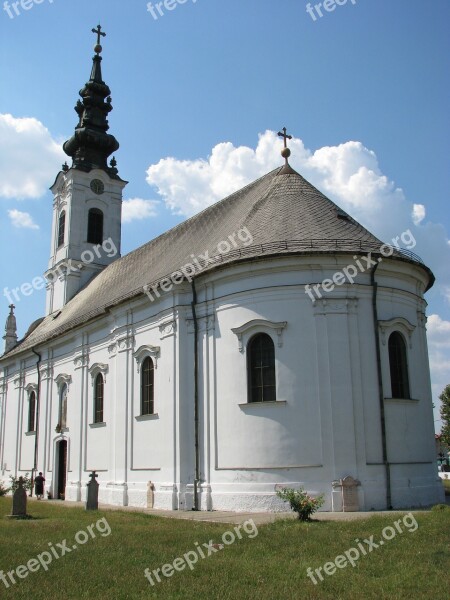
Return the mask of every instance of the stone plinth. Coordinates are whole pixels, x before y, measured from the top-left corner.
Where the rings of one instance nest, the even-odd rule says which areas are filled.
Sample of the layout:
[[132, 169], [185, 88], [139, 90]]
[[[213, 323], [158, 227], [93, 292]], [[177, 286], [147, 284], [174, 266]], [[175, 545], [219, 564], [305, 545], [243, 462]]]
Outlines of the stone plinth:
[[339, 480], [333, 481], [332, 485], [333, 487], [333, 491], [339, 491], [341, 498], [341, 508], [342, 512], [359, 512], [360, 508], [359, 504], [358, 491], [359, 481], [350, 476], [346, 476], [345, 478]]

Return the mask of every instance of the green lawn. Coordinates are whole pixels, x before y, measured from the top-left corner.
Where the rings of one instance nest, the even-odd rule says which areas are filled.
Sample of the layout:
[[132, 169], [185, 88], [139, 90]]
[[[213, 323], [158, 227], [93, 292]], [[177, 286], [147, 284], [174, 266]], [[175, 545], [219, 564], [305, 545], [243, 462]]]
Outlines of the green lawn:
[[[362, 521], [301, 523], [297, 521], [283, 521], [258, 527], [258, 535], [250, 539], [246, 533], [256, 533], [250, 526], [241, 539], [197, 563], [192, 571], [186, 568], [152, 587], [143, 575], [146, 567], [152, 571], [197, 548], [195, 543], [221, 542], [223, 533], [234, 530], [232, 525], [196, 523], [191, 521], [170, 520], [137, 513], [114, 511], [88, 513], [79, 508], [68, 508], [46, 503], [29, 502], [29, 511], [36, 519], [28, 521], [12, 521], [5, 518], [11, 507], [11, 498], [0, 498], [0, 569], [6, 572], [23, 565], [44, 551], [51, 550], [49, 543], [61, 554], [58, 544], [66, 538], [68, 547], [72, 548], [77, 532], [83, 530], [90, 539], [86, 528], [104, 517], [112, 531], [103, 538], [96, 527], [91, 529], [97, 536], [50, 564], [47, 572], [41, 568], [7, 589], [0, 579], [0, 598], [46, 599], [51, 598], [135, 599], [160, 598], [195, 600], [204, 599], [262, 600], [333, 599], [444, 599], [448, 597], [448, 576], [450, 568], [450, 507], [439, 511], [414, 513], [419, 528], [413, 532], [413, 521], [401, 522], [403, 532], [359, 560], [354, 568], [350, 564], [315, 586], [306, 575], [307, 567], [317, 569], [357, 545], [356, 538], [362, 541], [372, 535], [377, 543], [385, 526], [393, 526], [399, 515], [375, 516]], [[101, 532], [109, 533], [106, 525]], [[85, 539], [82, 533], [77, 541]]]

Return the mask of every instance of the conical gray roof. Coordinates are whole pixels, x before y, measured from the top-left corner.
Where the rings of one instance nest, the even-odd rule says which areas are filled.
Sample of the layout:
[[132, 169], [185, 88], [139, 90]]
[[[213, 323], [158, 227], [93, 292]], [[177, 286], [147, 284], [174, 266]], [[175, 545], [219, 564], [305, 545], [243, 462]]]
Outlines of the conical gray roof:
[[[185, 265], [193, 262], [192, 255], [215, 257], [215, 262], [202, 269], [202, 274], [222, 265], [241, 261], [256, 260], [270, 256], [293, 254], [347, 253], [378, 252], [383, 243], [343, 211], [295, 171], [283, 174], [283, 169], [277, 169], [156, 238], [108, 266], [71, 300], [64, 306], [56, 320], [50, 314], [9, 355], [25, 350], [57, 336], [102, 314], [109, 308], [137, 295], [143, 294], [143, 286], [157, 282], [179, 270]], [[220, 255], [217, 248], [219, 243], [246, 227], [253, 238], [252, 244], [246, 247], [239, 243], [239, 247], [226, 254]], [[405, 260], [419, 261], [418, 257], [398, 255]]]

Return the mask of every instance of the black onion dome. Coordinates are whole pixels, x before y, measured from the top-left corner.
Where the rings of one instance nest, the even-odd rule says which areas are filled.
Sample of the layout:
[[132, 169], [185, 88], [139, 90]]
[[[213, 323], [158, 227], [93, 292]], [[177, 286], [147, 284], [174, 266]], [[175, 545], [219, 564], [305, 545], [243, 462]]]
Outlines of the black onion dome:
[[110, 155], [119, 149], [119, 143], [113, 135], [107, 133], [109, 126], [107, 116], [113, 109], [110, 96], [111, 90], [102, 78], [101, 63], [102, 57], [97, 53], [93, 58], [93, 64], [90, 79], [79, 93], [82, 100], [78, 100], [75, 110], [80, 118], [74, 134], [63, 146], [65, 153], [73, 159], [72, 167], [88, 172], [95, 168], [102, 169], [112, 177], [117, 178], [117, 170], [112, 168], [108, 167], [107, 160]]

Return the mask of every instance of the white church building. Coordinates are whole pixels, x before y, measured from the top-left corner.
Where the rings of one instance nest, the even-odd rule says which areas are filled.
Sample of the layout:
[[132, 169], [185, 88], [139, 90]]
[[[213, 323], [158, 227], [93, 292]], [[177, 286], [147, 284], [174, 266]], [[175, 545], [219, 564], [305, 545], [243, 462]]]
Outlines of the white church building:
[[424, 296], [435, 277], [415, 254], [382, 243], [290, 167], [285, 129], [285, 164], [127, 255], [120, 257], [122, 194], [127, 182], [120, 178], [115, 160], [107, 161], [120, 145], [107, 131], [112, 98], [101, 73], [101, 46], [97, 43], [90, 80], [81, 91], [76, 108], [79, 120], [72, 138], [63, 145], [73, 164], [64, 165], [51, 189], [54, 195], [52, 238], [48, 268], [46, 317], [32, 324], [24, 338], [18, 341], [13, 305], [6, 325], [5, 352], [0, 359], [0, 480], [8, 485], [9, 477], [42, 470], [50, 496], [67, 501], [84, 501], [90, 472], [97, 471], [101, 503], [180, 510], [286, 511], [286, 506], [275, 494], [280, 487], [303, 487], [312, 495], [325, 494], [324, 511], [342, 511], [340, 480], [350, 476], [357, 481], [357, 510], [426, 506], [443, 501], [436, 463]]

